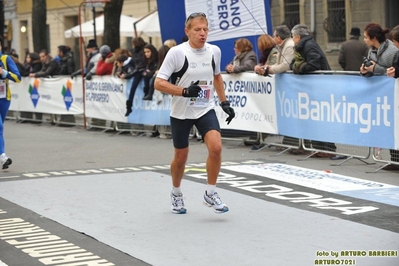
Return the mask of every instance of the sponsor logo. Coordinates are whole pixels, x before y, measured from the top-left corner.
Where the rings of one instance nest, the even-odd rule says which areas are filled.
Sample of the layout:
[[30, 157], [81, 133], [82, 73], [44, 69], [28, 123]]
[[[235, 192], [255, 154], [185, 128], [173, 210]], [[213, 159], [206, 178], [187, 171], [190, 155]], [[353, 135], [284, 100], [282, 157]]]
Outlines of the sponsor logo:
[[61, 94], [62, 92], [64, 102], [67, 110], [69, 111], [70, 108], [73, 102], [72, 89], [72, 84], [70, 80], [67, 80], [66, 85], [67, 86], [63, 85]]
[[36, 108], [38, 102], [40, 97], [40, 95], [38, 91], [39, 89], [39, 83], [40, 83], [38, 79], [34, 79], [33, 86], [31, 84], [29, 87], [29, 91], [30, 97], [35, 108]]

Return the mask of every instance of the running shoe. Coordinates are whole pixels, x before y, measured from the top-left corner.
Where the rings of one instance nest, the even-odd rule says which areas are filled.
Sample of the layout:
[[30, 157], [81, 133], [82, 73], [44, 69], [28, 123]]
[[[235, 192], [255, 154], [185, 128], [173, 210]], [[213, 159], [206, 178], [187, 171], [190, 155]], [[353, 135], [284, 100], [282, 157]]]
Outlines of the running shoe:
[[0, 161], [2, 165], [2, 169], [7, 169], [9, 166], [10, 164], [11, 166], [12, 162], [11, 158], [8, 158], [5, 153], [4, 153], [0, 155]]
[[176, 214], [184, 214], [186, 213], [186, 209], [184, 205], [183, 194], [176, 195], [171, 192], [170, 194], [172, 206], [171, 207], [172, 212]]
[[207, 191], [205, 191], [204, 196], [204, 204], [209, 207], [213, 207], [215, 213], [224, 213], [228, 211], [229, 211], [229, 209], [225, 203], [223, 203], [219, 196], [217, 192], [216, 192], [212, 195], [208, 196]]

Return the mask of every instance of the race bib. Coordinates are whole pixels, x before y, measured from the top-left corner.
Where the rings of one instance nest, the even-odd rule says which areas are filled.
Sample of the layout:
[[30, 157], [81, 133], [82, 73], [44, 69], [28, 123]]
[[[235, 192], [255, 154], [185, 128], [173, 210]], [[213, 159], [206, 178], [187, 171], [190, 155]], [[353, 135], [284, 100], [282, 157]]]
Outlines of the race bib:
[[200, 92], [198, 97], [196, 98], [190, 98], [190, 100], [188, 103], [189, 106], [194, 107], [208, 107], [210, 103], [209, 101], [211, 92], [211, 88], [207, 85], [200, 85], [201, 89], [202, 89]]
[[6, 98], [6, 84], [4, 80], [0, 80], [0, 98]]

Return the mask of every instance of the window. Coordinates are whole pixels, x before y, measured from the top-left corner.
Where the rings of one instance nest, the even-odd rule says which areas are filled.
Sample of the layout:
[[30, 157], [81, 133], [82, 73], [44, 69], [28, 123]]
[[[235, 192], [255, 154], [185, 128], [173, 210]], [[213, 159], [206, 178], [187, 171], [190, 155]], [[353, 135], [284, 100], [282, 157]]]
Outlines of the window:
[[284, 20], [281, 25], [285, 25], [290, 29], [291, 29], [296, 25], [300, 23], [300, 13], [299, 0], [284, 0]]
[[335, 43], [342, 42], [346, 40], [346, 31], [345, 8], [345, 0], [327, 0], [327, 17], [324, 21], [324, 29], [328, 35], [328, 43]]

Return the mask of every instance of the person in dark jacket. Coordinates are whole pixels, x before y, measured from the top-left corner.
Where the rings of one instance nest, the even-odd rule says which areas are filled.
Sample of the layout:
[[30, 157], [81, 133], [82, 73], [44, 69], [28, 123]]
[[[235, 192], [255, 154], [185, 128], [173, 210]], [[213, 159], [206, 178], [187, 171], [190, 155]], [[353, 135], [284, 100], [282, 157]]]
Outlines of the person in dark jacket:
[[142, 77], [142, 72], [146, 69], [146, 65], [144, 61], [144, 47], [146, 44], [144, 40], [140, 37], [135, 37], [132, 41], [133, 50], [132, 51], [132, 59], [134, 63], [135, 73], [134, 72], [133, 80], [128, 99], [126, 102], [126, 111], [125, 116], [129, 116], [129, 115], [132, 111], [132, 105], [135, 93], [136, 90], [143, 76]]
[[322, 50], [311, 35], [311, 34], [306, 24], [297, 24], [291, 31], [292, 35], [295, 45], [295, 52], [294, 58], [291, 64], [291, 69], [297, 74], [304, 74], [319, 70], [331, 70], [326, 57]]
[[96, 74], [97, 65], [101, 55], [99, 52], [98, 46], [95, 40], [91, 39], [92, 40], [89, 40], [87, 45], [86, 48], [86, 63], [84, 69], [80, 69], [75, 72], [74, 71], [71, 75], [71, 79], [72, 79], [77, 76], [82, 74], [83, 70], [83, 74], [86, 79], [87, 80], [91, 80], [92, 76]]
[[29, 74], [38, 72], [41, 70], [42, 66], [42, 64], [40, 60], [39, 54], [33, 52], [28, 54], [27, 54], [24, 65], [25, 71], [24, 71], [26, 75], [24, 76], [29, 76]]
[[[319, 70], [331, 70], [326, 57], [319, 45], [316, 42], [312, 36], [306, 24], [298, 24], [292, 28], [291, 32], [293, 40], [295, 45], [294, 58], [291, 64], [291, 68], [295, 74], [304, 74]], [[336, 151], [336, 147], [334, 143], [325, 142], [319, 141], [311, 141], [312, 145], [314, 149], [330, 151]], [[334, 155], [320, 152], [316, 154], [316, 157], [333, 157]]]
[[151, 44], [147, 44], [144, 48], [144, 61], [146, 64], [146, 68], [143, 72], [142, 70], [142, 74], [144, 81], [144, 91], [145, 95], [143, 99], [143, 100], [147, 100], [152, 101], [152, 98], [154, 91], [153, 87], [150, 86], [150, 82], [155, 73], [158, 68], [158, 52], [156, 48]]
[[363, 56], [367, 56], [368, 50], [369, 50], [367, 46], [363, 41], [359, 41], [360, 33], [360, 29], [356, 27], [352, 27], [350, 34], [350, 39], [347, 41], [341, 44], [341, 46], [339, 54], [338, 61], [341, 67], [346, 71], [358, 71], [363, 62]]
[[116, 72], [118, 77], [122, 79], [131, 79], [133, 76], [134, 72], [134, 68], [131, 63], [131, 58], [124, 54], [120, 54], [116, 59], [117, 68]]
[[75, 70], [75, 64], [74, 59], [71, 52], [69, 50], [68, 52], [68, 47], [64, 45], [60, 45], [59, 47], [58, 45], [58, 55], [60, 60], [59, 65], [60, 63], [60, 75], [71, 75]]
[[42, 70], [36, 73], [32, 73], [28, 76], [37, 78], [42, 77], [49, 77], [53, 76], [58, 75], [60, 74], [60, 70], [58, 62], [51, 57], [45, 49], [42, 49], [39, 54], [41, 62], [42, 62]]

